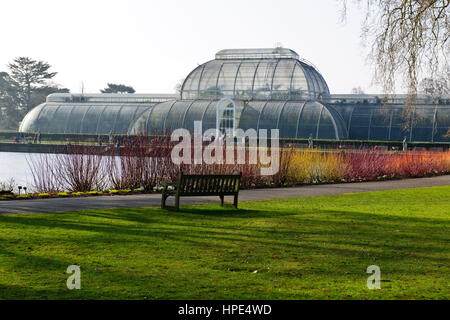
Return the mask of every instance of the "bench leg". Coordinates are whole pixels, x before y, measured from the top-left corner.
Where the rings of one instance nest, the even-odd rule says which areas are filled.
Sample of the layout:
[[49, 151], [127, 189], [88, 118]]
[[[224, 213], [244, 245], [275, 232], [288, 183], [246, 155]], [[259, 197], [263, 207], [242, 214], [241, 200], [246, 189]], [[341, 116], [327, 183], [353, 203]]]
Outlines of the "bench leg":
[[236, 210], [238, 207], [238, 194], [237, 194], [233, 196], [235, 197], [234, 198], [233, 206]]
[[224, 196], [222, 195], [218, 196], [220, 197], [221, 205], [222, 206], [224, 206]]
[[178, 211], [179, 211], [179, 198], [180, 198], [178, 194], [175, 196], [175, 210]]
[[161, 208], [164, 209], [167, 207], [165, 205], [167, 197], [163, 192], [161, 200]]

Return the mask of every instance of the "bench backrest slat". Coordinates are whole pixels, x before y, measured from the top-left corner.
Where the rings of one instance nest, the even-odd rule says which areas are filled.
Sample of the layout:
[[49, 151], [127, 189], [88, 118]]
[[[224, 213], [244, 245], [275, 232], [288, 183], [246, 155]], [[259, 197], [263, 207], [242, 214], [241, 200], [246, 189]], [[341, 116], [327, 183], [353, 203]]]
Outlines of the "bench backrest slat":
[[234, 179], [230, 178], [228, 178], [226, 184], [226, 192], [232, 192], [231, 185]]
[[227, 180], [226, 181], [226, 177], [223, 177], [221, 180], [220, 192], [225, 192], [225, 188]]
[[177, 192], [182, 195], [183, 194], [197, 194], [201, 195], [203, 193], [211, 194], [232, 193], [237, 193], [239, 190], [241, 175], [186, 175], [180, 174], [177, 184]]

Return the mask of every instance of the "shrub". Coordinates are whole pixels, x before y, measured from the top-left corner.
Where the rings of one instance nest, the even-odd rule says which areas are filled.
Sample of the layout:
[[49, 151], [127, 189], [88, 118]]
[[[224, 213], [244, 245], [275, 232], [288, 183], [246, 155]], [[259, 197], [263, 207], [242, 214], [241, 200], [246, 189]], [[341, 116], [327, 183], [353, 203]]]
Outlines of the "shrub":
[[163, 177], [170, 179], [175, 178], [178, 172], [176, 166], [172, 162], [170, 157], [173, 144], [170, 141], [170, 136], [162, 136], [154, 137], [138, 136], [124, 140], [119, 150], [119, 154], [117, 157], [113, 152], [108, 158], [107, 164], [108, 170], [108, 177], [113, 188], [118, 189], [134, 189], [141, 188], [146, 191], [151, 191], [159, 182]]
[[14, 179], [12, 178], [9, 179], [4, 181], [0, 181], [0, 191], [13, 191], [15, 188], [16, 184]]
[[27, 160], [33, 179], [33, 187], [38, 192], [43, 192], [47, 193], [51, 192], [55, 193], [67, 190], [75, 192], [84, 192], [96, 189], [101, 190], [105, 185], [105, 170], [103, 157], [94, 146], [78, 145], [67, 145], [67, 154], [42, 154], [30, 156]]
[[341, 153], [322, 151], [318, 149], [310, 150], [312, 149], [296, 149], [293, 153], [287, 174], [287, 181], [291, 184], [304, 184], [330, 182], [342, 180], [345, 176], [345, 172], [347, 165], [345, 162]]
[[89, 195], [101, 195], [104, 193], [100, 191], [90, 191], [86, 193]]
[[19, 195], [14, 198], [16, 199], [20, 199], [18, 200], [23, 199], [30, 199], [33, 197], [29, 194], [24, 194], [26, 195]]
[[93, 190], [101, 190], [105, 185], [106, 178], [104, 163], [104, 156], [96, 150], [95, 146], [77, 145], [72, 145], [68, 147], [68, 154], [58, 154], [56, 157], [56, 172], [58, 181], [68, 190], [78, 192], [87, 192]]
[[50, 196], [50, 194], [48, 193], [39, 193], [38, 192], [37, 197], [42, 198], [49, 198]]

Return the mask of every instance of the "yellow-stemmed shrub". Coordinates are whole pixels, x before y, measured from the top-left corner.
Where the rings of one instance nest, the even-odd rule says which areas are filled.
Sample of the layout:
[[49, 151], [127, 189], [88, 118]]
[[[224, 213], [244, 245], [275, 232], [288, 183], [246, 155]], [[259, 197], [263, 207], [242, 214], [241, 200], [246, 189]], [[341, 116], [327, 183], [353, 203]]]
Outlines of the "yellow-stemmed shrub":
[[337, 152], [325, 151], [317, 149], [295, 149], [293, 152], [289, 167], [287, 174], [287, 182], [292, 185], [343, 181], [342, 180], [345, 174], [346, 166], [342, 155]]

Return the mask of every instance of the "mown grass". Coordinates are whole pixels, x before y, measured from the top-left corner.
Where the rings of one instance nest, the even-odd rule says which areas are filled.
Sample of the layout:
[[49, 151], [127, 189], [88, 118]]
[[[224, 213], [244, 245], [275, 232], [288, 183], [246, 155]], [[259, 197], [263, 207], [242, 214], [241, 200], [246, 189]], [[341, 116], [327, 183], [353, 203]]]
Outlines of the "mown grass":
[[[449, 299], [450, 271], [449, 236], [450, 186], [439, 187], [294, 199], [240, 203], [240, 210], [210, 205], [183, 207], [181, 212], [162, 211], [158, 208], [95, 210], [50, 214], [0, 215], [0, 298], [5, 299], [355, 299]], [[81, 290], [68, 290], [66, 286], [66, 268], [73, 264], [81, 266]], [[368, 290], [366, 268], [370, 265], [378, 265], [381, 269], [381, 290]]]

